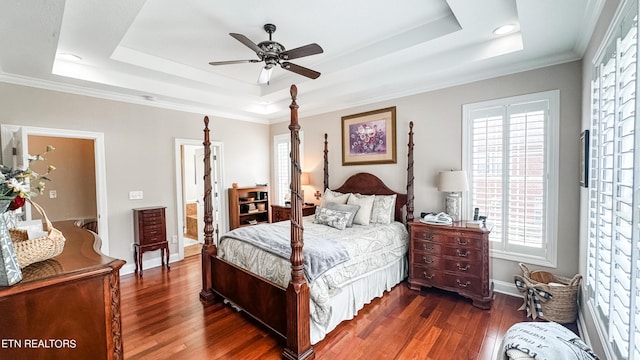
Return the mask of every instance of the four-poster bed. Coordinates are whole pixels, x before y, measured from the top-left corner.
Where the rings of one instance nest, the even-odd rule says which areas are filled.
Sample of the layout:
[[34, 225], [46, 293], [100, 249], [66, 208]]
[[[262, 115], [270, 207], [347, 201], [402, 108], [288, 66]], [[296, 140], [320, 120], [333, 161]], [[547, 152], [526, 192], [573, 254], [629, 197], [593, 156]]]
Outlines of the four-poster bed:
[[[244, 311], [286, 339], [286, 346], [282, 355], [286, 359], [312, 359], [315, 355], [311, 344], [320, 340], [342, 320], [352, 318], [362, 306], [400, 282], [406, 277], [408, 241], [407, 223], [413, 220], [413, 126], [410, 122], [407, 176], [407, 194], [393, 192], [376, 176], [365, 173], [354, 174], [341, 186], [333, 190], [335, 194], [348, 194], [357, 196], [378, 195], [379, 199], [396, 201], [390, 207], [390, 221], [339, 228], [313, 223], [311, 217], [303, 219], [300, 177], [299, 126], [296, 100], [297, 88], [291, 85], [291, 121], [289, 127], [291, 134], [291, 221], [237, 229], [225, 235], [225, 239], [215, 245], [213, 238], [211, 191], [210, 142], [207, 116], [205, 119], [204, 140], [205, 184], [204, 199], [205, 243], [202, 250], [202, 283], [201, 300], [207, 304], [221, 298]], [[271, 236], [281, 236], [284, 230], [290, 247], [287, 251], [288, 259], [245, 239], [249, 237], [259, 237], [267, 233]], [[328, 265], [320, 264], [324, 254], [318, 255], [318, 248], [324, 249], [336, 245], [336, 254], [347, 254], [343, 259], [328, 250], [326, 257], [338, 262]], [[328, 192], [328, 141], [325, 133], [324, 154], [324, 189]], [[277, 248], [282, 242], [270, 247]]]

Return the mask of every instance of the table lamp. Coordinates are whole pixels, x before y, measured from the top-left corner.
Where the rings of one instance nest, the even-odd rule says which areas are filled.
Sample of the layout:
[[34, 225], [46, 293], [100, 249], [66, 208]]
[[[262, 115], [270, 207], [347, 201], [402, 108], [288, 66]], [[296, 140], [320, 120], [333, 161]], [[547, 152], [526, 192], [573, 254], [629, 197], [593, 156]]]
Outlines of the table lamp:
[[461, 220], [461, 198], [460, 193], [469, 189], [466, 171], [462, 170], [452, 170], [450, 171], [446, 171], [440, 172], [438, 190], [442, 192], [447, 192], [446, 205], [446, 213], [452, 217], [453, 221], [457, 221]]

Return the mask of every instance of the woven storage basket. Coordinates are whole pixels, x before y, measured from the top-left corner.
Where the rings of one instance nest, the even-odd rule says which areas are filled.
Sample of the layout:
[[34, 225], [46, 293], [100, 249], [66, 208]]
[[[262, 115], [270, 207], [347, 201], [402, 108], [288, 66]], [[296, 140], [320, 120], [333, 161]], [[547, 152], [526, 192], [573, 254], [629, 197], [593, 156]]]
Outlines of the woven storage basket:
[[[578, 311], [577, 294], [582, 278], [581, 274], [577, 274], [572, 278], [567, 278], [543, 271], [537, 271], [531, 272], [525, 264], [518, 263], [524, 275], [515, 275], [514, 279], [524, 282], [529, 289], [538, 289], [551, 294], [553, 297], [545, 301], [541, 301], [542, 318], [546, 320], [561, 323], [570, 323], [576, 320]], [[548, 285], [552, 283], [562, 284], [563, 286]]]
[[34, 202], [30, 201], [31, 205], [39, 212], [44, 220], [44, 229], [49, 235], [33, 239], [28, 239], [26, 230], [14, 229], [10, 229], [10, 232], [20, 268], [24, 268], [33, 263], [43, 261], [54, 257], [62, 253], [65, 243], [65, 239], [63, 235], [59, 230], [54, 228], [51, 222], [45, 213], [44, 209]]

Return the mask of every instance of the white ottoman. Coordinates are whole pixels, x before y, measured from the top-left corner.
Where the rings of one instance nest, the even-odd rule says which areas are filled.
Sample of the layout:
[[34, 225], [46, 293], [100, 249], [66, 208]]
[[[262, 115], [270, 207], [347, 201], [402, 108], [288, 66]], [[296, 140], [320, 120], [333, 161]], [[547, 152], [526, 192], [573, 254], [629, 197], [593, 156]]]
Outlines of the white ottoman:
[[570, 330], [561, 325], [554, 322], [522, 322], [514, 325], [507, 330], [502, 341], [502, 352], [498, 358], [500, 360], [523, 360], [527, 359], [544, 360], [599, 360], [598, 356], [574, 333]]

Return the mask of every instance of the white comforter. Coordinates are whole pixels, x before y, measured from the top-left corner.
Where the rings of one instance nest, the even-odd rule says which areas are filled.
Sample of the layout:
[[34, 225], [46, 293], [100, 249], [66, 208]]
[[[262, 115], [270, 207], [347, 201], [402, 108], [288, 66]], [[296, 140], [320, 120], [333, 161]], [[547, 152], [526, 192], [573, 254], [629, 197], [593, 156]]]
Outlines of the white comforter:
[[[355, 225], [351, 228], [340, 230], [328, 226], [313, 223], [313, 215], [303, 219], [304, 233], [327, 236], [339, 241], [343, 244], [350, 256], [349, 260], [327, 271], [310, 285], [311, 304], [310, 311], [312, 320], [322, 326], [326, 326], [331, 314], [331, 309], [329, 305], [329, 298], [343, 286], [370, 272], [394, 262], [406, 255], [408, 248], [408, 232], [402, 223], [396, 222], [386, 225], [375, 224], [367, 226]], [[218, 247], [218, 256], [247, 270], [282, 286], [287, 287], [291, 277], [291, 270], [289, 260], [278, 257], [244, 242], [227, 238], [222, 240]], [[272, 224], [271, 226], [290, 227], [289, 220]]]

